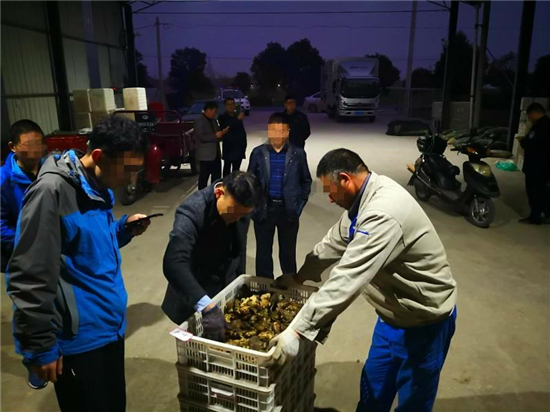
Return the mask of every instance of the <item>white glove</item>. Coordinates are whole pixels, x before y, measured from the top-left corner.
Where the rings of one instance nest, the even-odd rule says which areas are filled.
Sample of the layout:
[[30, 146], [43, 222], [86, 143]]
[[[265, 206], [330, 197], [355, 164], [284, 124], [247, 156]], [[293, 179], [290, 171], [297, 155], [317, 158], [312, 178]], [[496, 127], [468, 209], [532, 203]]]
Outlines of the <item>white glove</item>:
[[294, 287], [299, 286], [302, 284], [297, 279], [295, 274], [284, 274], [276, 279], [275, 282], [275, 286], [280, 289], [286, 289]]
[[291, 359], [297, 356], [299, 350], [301, 338], [299, 334], [289, 327], [279, 335], [271, 340], [269, 344], [268, 350], [276, 345], [275, 351], [272, 358], [280, 364], [284, 364], [286, 361]]

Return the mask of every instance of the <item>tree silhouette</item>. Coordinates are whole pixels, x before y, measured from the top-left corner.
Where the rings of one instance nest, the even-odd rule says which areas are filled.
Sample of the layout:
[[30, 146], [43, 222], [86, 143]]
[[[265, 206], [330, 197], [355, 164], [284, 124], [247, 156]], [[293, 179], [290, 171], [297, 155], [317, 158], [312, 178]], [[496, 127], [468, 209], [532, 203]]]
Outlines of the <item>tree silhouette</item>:
[[320, 84], [321, 72], [324, 61], [320, 55], [318, 50], [311, 45], [310, 40], [305, 38], [290, 45], [286, 51], [287, 58], [286, 71], [286, 75], [287, 91], [292, 94], [300, 100], [304, 97], [320, 91]]
[[193, 92], [202, 93], [214, 93], [214, 88], [212, 82], [203, 74], [206, 66], [206, 54], [195, 48], [176, 49], [171, 57], [171, 67], [169, 75], [169, 81], [172, 88], [176, 91], [178, 99], [183, 103], [189, 103], [193, 98]]
[[393, 62], [387, 56], [382, 54], [377, 53], [373, 55], [367, 55], [364, 57], [374, 57], [378, 58], [379, 62], [379, 74], [380, 84], [382, 88], [386, 88], [391, 87], [394, 83], [400, 79], [400, 70], [394, 66]]
[[265, 49], [258, 54], [254, 59], [251, 67], [251, 71], [256, 82], [261, 89], [272, 91], [276, 89], [280, 84], [284, 89], [286, 86], [285, 77], [286, 55], [285, 49], [278, 42], [270, 42]]
[[414, 88], [430, 88], [434, 87], [434, 77], [433, 72], [429, 69], [420, 67], [413, 70], [412, 73], [411, 86]]
[[[460, 31], [455, 35], [453, 78], [453, 82], [451, 87], [452, 95], [459, 97], [469, 95], [473, 54], [473, 47], [464, 32]], [[443, 49], [441, 53], [439, 61], [435, 62], [434, 77], [436, 87], [442, 88], [444, 83], [445, 70], [445, 66], [447, 55], [447, 44], [443, 40]]]
[[252, 83], [252, 79], [250, 75], [248, 73], [244, 72], [238, 72], [232, 82], [232, 86], [236, 87], [244, 93], [246, 94], [250, 89]]

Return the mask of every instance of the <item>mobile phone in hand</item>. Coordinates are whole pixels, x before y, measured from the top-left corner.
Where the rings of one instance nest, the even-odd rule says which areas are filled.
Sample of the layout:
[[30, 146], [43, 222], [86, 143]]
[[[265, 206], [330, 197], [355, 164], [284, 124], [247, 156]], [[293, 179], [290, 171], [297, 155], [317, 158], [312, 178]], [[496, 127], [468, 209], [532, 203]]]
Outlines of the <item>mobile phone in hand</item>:
[[153, 214], [136, 220], [125, 224], [126, 227], [129, 228], [136, 226], [140, 224], [145, 220], [149, 220], [155, 217], [163, 216], [165, 214], [161, 213], [156, 213], [158, 214]]

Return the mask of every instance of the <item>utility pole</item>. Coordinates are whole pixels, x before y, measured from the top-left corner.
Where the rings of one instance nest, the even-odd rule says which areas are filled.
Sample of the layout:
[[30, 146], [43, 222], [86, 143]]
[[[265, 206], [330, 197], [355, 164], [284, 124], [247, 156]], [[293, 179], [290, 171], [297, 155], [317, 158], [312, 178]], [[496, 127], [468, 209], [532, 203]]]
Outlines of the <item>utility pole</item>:
[[127, 2], [123, 7], [126, 39], [126, 54], [128, 65], [128, 69], [129, 87], [138, 87], [137, 70], [135, 51], [135, 38], [133, 25], [132, 8]]
[[469, 130], [473, 129], [474, 125], [474, 107], [475, 101], [476, 79], [476, 66], [478, 54], [478, 41], [479, 19], [479, 11], [480, 5], [478, 4], [474, 4], [475, 12], [474, 38], [473, 45], [473, 54], [472, 65], [471, 78], [470, 97], [469, 120]]
[[404, 115], [409, 117], [411, 113], [411, 99], [412, 77], [412, 71], [414, 51], [415, 36], [416, 26], [417, 4], [417, 0], [412, 1], [412, 8], [410, 28], [409, 38], [408, 53], [407, 66], [406, 83], [406, 87], [404, 103]]
[[509, 126], [508, 145], [510, 152], [513, 147], [515, 132], [518, 129], [520, 117], [520, 103], [525, 91], [525, 81], [528, 73], [528, 69], [533, 27], [536, 5], [536, 1], [528, 1], [524, 0], [521, 21], [520, 33], [517, 56], [516, 74], [515, 78]]
[[482, 104], [482, 98], [484, 78], [486, 62], [487, 46], [489, 27], [491, 5], [491, 1], [485, 1], [483, 5], [483, 19], [482, 24], [480, 44], [478, 52], [478, 64], [476, 72], [476, 82], [474, 104], [473, 127], [478, 128], [480, 127], [480, 120]]
[[157, 46], [157, 52], [158, 74], [158, 89], [160, 93], [160, 97], [162, 104], [166, 107], [166, 103], [164, 85], [164, 81], [162, 67], [161, 39], [160, 36], [160, 25], [159, 17], [156, 17], [156, 21], [155, 24], [156, 28]]
[[448, 35], [446, 55], [445, 70], [442, 101], [442, 118], [439, 132], [449, 128], [450, 126], [451, 113], [450, 106], [452, 95], [453, 76], [456, 50], [455, 42], [459, 10], [459, 0], [451, 0]]

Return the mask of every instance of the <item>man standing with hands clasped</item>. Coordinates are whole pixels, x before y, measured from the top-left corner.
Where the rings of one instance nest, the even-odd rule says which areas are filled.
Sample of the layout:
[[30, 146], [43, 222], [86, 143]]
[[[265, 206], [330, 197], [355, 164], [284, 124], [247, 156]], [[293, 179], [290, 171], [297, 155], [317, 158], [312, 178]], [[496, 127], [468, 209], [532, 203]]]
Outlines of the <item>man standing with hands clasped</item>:
[[289, 95], [285, 97], [285, 101], [284, 105], [285, 109], [282, 113], [290, 127], [289, 141], [293, 146], [304, 149], [306, 140], [308, 139], [311, 134], [310, 124], [306, 114], [297, 110], [297, 103], [295, 97]]
[[127, 295], [122, 278], [120, 248], [145, 231], [150, 223], [146, 215], [138, 214], [116, 220], [112, 211], [114, 200], [112, 189], [127, 185], [133, 175], [141, 169], [147, 144], [135, 122], [120, 117], [110, 116], [99, 121], [91, 133], [86, 154], [70, 150], [60, 155], [50, 156], [43, 165], [36, 180], [29, 188], [25, 196], [17, 231], [14, 251], [8, 267], [7, 291], [14, 304], [13, 331], [16, 349], [43, 380], [54, 382], [60, 408], [63, 412], [86, 411], [124, 411], [126, 405], [124, 359], [124, 336], [126, 324]]
[[221, 178], [221, 152], [219, 142], [229, 131], [230, 127], [226, 127], [221, 131], [217, 120], [218, 106], [215, 101], [210, 101], [205, 103], [202, 115], [194, 121], [194, 135], [196, 143], [196, 159], [199, 163], [200, 173], [199, 171], [198, 189], [201, 190], [207, 187], [209, 178], [211, 177], [211, 183]]
[[327, 327], [362, 293], [380, 316], [375, 326], [369, 354], [362, 372], [358, 412], [389, 412], [396, 394], [399, 393], [399, 412], [428, 412], [432, 410], [437, 391], [441, 371], [455, 330], [456, 310], [456, 284], [452, 276], [443, 245], [427, 215], [409, 193], [393, 180], [370, 171], [358, 154], [346, 149], [337, 149], [326, 154], [318, 164], [317, 174], [330, 201], [347, 210], [309, 255], [297, 275], [285, 275], [278, 280], [279, 287], [286, 287], [309, 280], [321, 282], [321, 272], [336, 263], [324, 285], [308, 301], [293, 322], [293, 328], [288, 328], [270, 343], [277, 346], [274, 356], [282, 361], [298, 353], [300, 339], [322, 340], [319, 330]]

